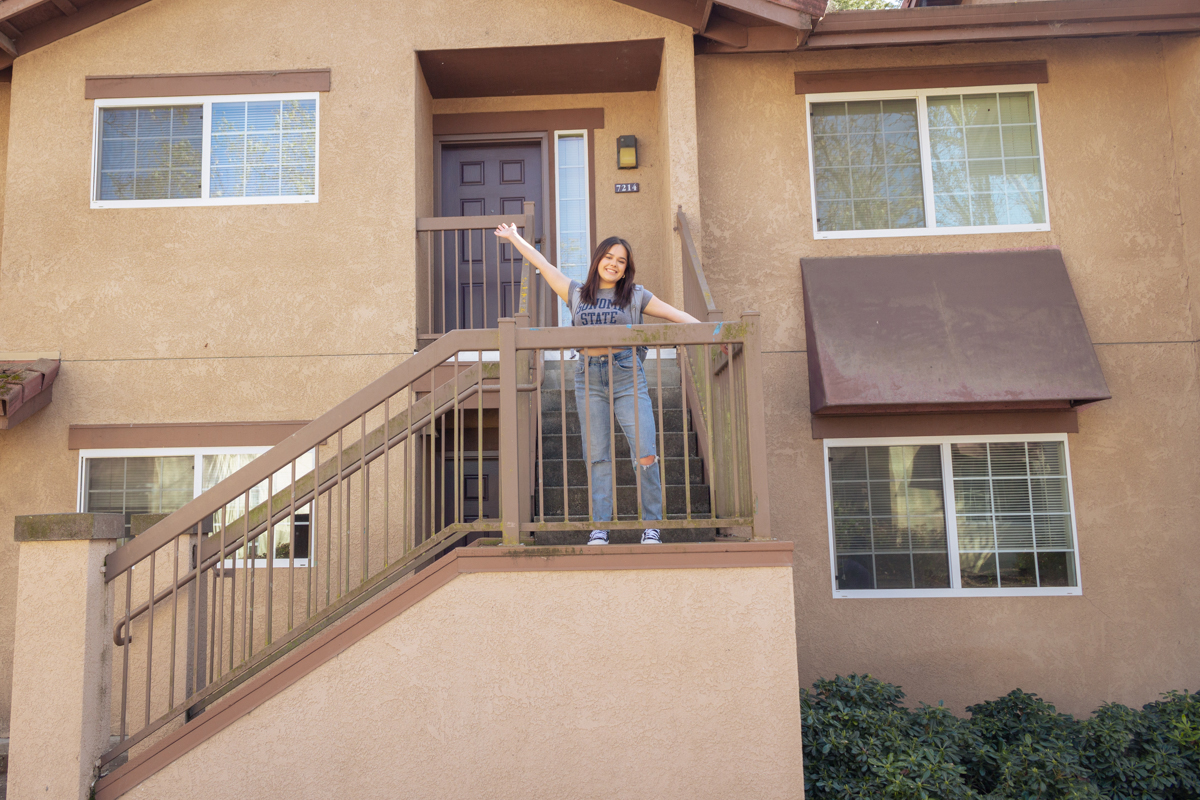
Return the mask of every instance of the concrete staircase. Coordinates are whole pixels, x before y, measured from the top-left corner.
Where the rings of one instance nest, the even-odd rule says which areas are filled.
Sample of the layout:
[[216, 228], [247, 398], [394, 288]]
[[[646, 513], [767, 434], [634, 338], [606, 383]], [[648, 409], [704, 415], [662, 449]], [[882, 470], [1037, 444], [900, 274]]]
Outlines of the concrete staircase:
[[[711, 512], [709, 487], [706, 481], [706, 471], [698, 449], [697, 436], [683, 402], [680, 370], [675, 359], [662, 359], [662, 419], [659, 418], [658, 363], [652, 358], [645, 361], [645, 370], [658, 433], [662, 434], [664, 477], [664, 516], [668, 519], [685, 519], [689, 495], [692, 517], [708, 517]], [[547, 521], [561, 520], [563, 512], [564, 476], [563, 402], [566, 410], [566, 494], [571, 522], [588, 520], [587, 464], [584, 459], [574, 388], [575, 361], [566, 362], [566, 392], [560, 392], [563, 378], [559, 361], [546, 361], [542, 391], [542, 478], [544, 482], [545, 515]], [[615, 435], [615, 458], [617, 489], [617, 516], [620, 521], [637, 519], [636, 479], [628, 444], [618, 426]], [[682, 529], [662, 529], [663, 542], [713, 541], [716, 529], [697, 527]], [[588, 531], [546, 531], [535, 536], [538, 545], [582, 544], [587, 541]], [[641, 530], [614, 530], [610, 531], [610, 542], [616, 544], [640, 542]], [[538, 514], [540, 491], [535, 484], [534, 510]]]

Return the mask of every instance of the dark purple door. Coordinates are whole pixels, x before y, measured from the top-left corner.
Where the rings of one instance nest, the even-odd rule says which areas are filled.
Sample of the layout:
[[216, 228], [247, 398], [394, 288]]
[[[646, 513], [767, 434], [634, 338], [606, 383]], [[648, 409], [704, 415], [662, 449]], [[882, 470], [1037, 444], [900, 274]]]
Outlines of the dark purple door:
[[[528, 143], [442, 147], [441, 216], [521, 215], [525, 201], [536, 203], [537, 237], [541, 237], [542, 169], [540, 145]], [[515, 314], [521, 277], [521, 255], [508, 244], [498, 242], [492, 231], [446, 234], [443, 241], [445, 270], [443, 275], [444, 329], [497, 327], [497, 319]]]

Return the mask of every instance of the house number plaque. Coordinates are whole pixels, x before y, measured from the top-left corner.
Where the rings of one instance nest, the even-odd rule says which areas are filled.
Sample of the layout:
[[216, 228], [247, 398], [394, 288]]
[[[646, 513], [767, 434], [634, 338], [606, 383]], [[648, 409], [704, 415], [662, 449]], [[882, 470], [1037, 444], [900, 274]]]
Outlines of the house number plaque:
[[617, 183], [615, 186], [615, 193], [636, 193], [640, 191], [640, 183]]

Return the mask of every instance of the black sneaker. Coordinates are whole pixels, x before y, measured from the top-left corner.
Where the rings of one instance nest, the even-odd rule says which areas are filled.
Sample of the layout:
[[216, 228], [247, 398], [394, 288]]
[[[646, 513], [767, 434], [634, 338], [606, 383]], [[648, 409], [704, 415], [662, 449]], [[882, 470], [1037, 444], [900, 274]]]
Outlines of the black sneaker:
[[608, 534], [608, 530], [592, 530], [587, 545], [605, 545], [609, 544]]
[[660, 531], [657, 529], [645, 529], [641, 539], [641, 544], [645, 545], [652, 544], [661, 544]]

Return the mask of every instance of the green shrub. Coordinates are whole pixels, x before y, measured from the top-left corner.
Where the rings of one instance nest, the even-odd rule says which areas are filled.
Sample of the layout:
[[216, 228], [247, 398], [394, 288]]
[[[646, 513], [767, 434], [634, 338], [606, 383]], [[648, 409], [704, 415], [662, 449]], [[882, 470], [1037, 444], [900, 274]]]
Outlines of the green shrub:
[[999, 699], [969, 707], [970, 719], [964, 720], [939, 707], [904, 708], [902, 689], [865, 674], [814, 682], [813, 691], [801, 690], [806, 796], [812, 800], [855, 800], [871, 798], [898, 800], [1176, 800], [1200, 797], [1200, 696], [1172, 691], [1139, 712], [1114, 703], [1101, 707], [1090, 720], [1077, 721], [1035, 695], [1016, 690]]

